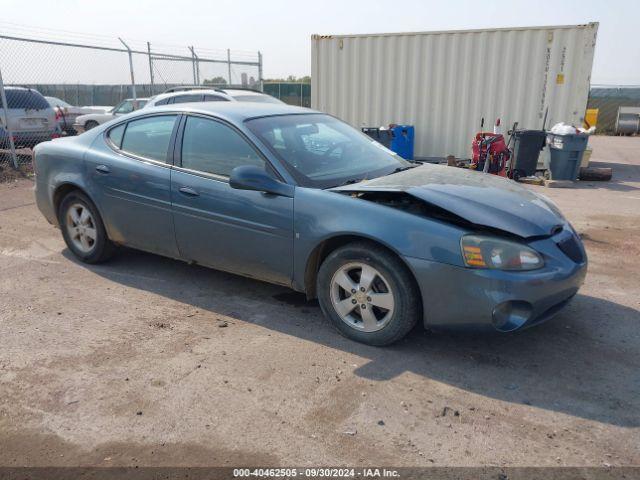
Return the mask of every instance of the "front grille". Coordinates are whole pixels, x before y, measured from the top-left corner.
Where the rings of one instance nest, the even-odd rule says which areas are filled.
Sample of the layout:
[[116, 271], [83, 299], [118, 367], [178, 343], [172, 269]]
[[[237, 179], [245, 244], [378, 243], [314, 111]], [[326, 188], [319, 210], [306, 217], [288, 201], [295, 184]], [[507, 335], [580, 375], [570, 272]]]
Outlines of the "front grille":
[[584, 257], [583, 252], [580, 246], [579, 241], [574, 235], [572, 235], [556, 243], [561, 251], [565, 254], [572, 260], [577, 263], [580, 263], [584, 261]]

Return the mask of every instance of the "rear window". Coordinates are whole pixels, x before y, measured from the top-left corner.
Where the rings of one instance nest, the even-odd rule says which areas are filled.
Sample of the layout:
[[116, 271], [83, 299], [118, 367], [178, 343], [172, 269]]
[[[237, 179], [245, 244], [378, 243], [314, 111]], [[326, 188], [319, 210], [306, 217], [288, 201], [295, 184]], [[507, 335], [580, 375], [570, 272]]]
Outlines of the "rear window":
[[265, 103], [282, 104], [283, 102], [271, 96], [267, 95], [235, 95], [233, 96], [237, 101], [244, 102]]
[[228, 101], [228, 99], [224, 97], [215, 95], [206, 95], [204, 96], [204, 100], [205, 102], [218, 101]]
[[185, 95], [180, 95], [173, 97], [173, 101], [171, 103], [175, 104], [184, 103], [194, 102], [198, 102], [202, 101], [202, 94], [183, 94]]
[[38, 92], [31, 90], [15, 90], [7, 88], [5, 91], [7, 103], [9, 109], [22, 109], [41, 110], [50, 108], [49, 104], [43, 96]]

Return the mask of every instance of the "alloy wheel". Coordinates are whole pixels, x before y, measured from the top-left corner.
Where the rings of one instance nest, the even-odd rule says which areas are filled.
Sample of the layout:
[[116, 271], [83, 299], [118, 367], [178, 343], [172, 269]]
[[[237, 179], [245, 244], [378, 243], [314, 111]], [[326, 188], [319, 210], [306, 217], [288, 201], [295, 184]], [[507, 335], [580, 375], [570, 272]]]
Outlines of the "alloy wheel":
[[69, 237], [75, 248], [85, 254], [90, 253], [95, 246], [97, 237], [97, 230], [93, 216], [88, 208], [84, 205], [80, 203], [74, 203], [68, 208], [66, 216], [66, 226]]
[[394, 311], [395, 303], [394, 296], [388, 281], [379, 271], [370, 265], [360, 262], [351, 262], [340, 267], [333, 276], [331, 282], [331, 299], [333, 307], [342, 320], [354, 329], [365, 332], [372, 332], [380, 330], [390, 321]]

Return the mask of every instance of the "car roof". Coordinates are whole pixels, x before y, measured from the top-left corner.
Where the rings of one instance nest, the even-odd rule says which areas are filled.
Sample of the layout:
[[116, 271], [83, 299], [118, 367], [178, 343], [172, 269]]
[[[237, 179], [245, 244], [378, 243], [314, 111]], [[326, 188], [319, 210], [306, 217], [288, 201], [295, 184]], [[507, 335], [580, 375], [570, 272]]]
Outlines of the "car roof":
[[219, 96], [225, 98], [230, 97], [226, 93], [216, 89], [203, 87], [199, 89], [181, 90], [176, 91], [172, 92], [167, 92], [161, 93], [151, 98], [151, 100], [155, 101], [167, 98], [180, 96], [194, 94], [206, 94]]
[[16, 90], [31, 91], [35, 92], [40, 93], [37, 89], [28, 87], [14, 86], [4, 86], [5, 90]]
[[194, 103], [174, 104], [157, 106], [152, 109], [146, 110], [138, 110], [131, 116], [146, 115], [151, 113], [168, 112], [191, 112], [209, 114], [214, 115], [232, 122], [240, 123], [248, 119], [260, 117], [279, 115], [304, 114], [314, 114], [323, 113], [311, 109], [283, 104], [240, 102], [192, 102]]

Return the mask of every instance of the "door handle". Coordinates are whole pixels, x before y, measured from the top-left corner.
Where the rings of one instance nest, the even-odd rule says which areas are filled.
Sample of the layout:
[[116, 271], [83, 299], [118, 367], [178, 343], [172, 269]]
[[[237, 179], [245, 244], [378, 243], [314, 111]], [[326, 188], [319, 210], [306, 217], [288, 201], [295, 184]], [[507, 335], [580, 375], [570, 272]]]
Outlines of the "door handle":
[[110, 173], [110, 169], [108, 166], [104, 165], [99, 165], [94, 169], [98, 172], [101, 173], [106, 174]]
[[195, 190], [193, 188], [187, 187], [181, 187], [180, 189], [179, 187], [179, 192], [187, 196], [194, 197], [199, 196], [199, 193]]

